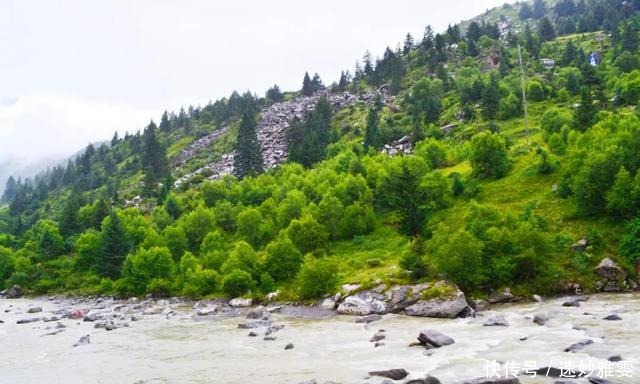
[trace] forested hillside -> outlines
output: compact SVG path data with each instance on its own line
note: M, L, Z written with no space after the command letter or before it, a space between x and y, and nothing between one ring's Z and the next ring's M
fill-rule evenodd
M602 0L535 1L500 6L474 19L438 32L427 26L422 37L407 35L397 49L388 48L375 60L370 52L328 86L316 75L304 74L301 91L283 92L276 84L261 97L247 90L206 105L166 113L143 129L99 146L89 145L77 158L30 179L8 181L0 210L0 288L18 284L31 292L118 295L251 296L260 298L278 290L280 300L312 299L336 291L341 283L360 283L364 288L380 281L392 284L448 278L472 296L509 286L518 294L562 292L578 284L585 289L602 288L591 270L606 256L634 275L640 247L640 115L636 108L640 99L640 1Z

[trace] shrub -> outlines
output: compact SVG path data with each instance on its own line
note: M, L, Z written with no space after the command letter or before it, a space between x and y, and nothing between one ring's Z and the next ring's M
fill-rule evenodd
M339 279L337 272L338 271L337 264L333 259L327 258L316 258L312 256L306 256L297 277L298 293L301 299L309 299L319 297L324 294L331 293L335 290Z
M272 278L278 281L284 281L293 278L299 270L303 260L303 255L285 234L271 243L266 248L266 256L264 266L264 268Z
M236 297L241 296L245 294L251 290L255 285L255 283L250 274L245 271L239 269L235 269L225 276L222 283L224 292L231 297Z
M287 230L287 235L302 254L324 249L326 247L328 240L328 234L322 226L310 215L307 215L299 219L292 220Z
M136 252L128 255L124 263L122 274L123 280L129 293L137 294L144 294L148 288L148 284L155 278L168 279L172 277L175 267L172 255L168 248L164 247L153 247L149 249L140 249Z
M499 178L505 176L508 171L509 167L508 155L505 140L499 136L485 131L474 136L471 141L470 161L474 171L474 173L482 177L490 177Z

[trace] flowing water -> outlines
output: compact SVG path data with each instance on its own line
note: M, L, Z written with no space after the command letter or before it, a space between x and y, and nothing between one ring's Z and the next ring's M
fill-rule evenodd
M159 315L147 316L125 328L109 331L93 328L93 323L67 319L60 321L67 326L60 334L43 336L54 328L56 322L46 323L15 324L17 319L48 315L63 304L43 299L0 300L0 367L0 383L251 383L297 383L308 380L379 384L384 379L367 376L368 371L404 367L415 378L431 374L446 384L486 376L489 361L501 362L500 373L510 367L516 369L528 364L565 368L591 365L592 369L608 369L607 375L613 383L640 384L640 294L593 295L578 308L561 306L562 298L539 303L502 305L475 318L447 320L385 315L382 320L367 325L355 324L353 317L337 316L326 319L306 320L275 315L275 321L286 326L275 334L277 341L263 341L263 329L258 329L259 337L246 337L249 331L236 328L241 318L211 321L193 317L189 308L184 307L182 315L169 318ZM435 329L453 338L456 344L428 351L421 347L409 347L421 329ZM510 327L485 327L481 324L493 314L505 315ZM590 337L595 342L577 353L562 352L567 346ZM368 339L381 328L386 331L385 345L377 348ZM546 326L538 326L530 320L536 313L545 313L551 318ZM522 383L554 383L550 378L521 378ZM44 313L31 315L25 313L28 306L42 306ZM85 334L91 334L91 344L72 347ZM606 321L601 318L613 313L620 314L621 321ZM619 354L625 360L621 363L607 363L607 358ZM294 343L295 349L284 350L287 343Z

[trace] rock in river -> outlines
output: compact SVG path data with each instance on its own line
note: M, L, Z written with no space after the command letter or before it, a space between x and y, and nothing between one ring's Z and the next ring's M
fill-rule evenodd
M369 375L374 376L385 377L394 380L401 380L405 378L409 374L406 370L401 368L402 369L394 369L377 371L373 371L369 372Z
M615 314L611 314L603 318L603 320L615 321L622 320L622 319L619 315Z
M536 314L533 319L533 322L537 324L542 326L546 324L547 323L549 319L547 315L543 314Z
M455 318L459 314L466 309L468 305L464 293L458 289L456 292L451 295L427 300L420 300L414 304L409 306L405 310L406 315L417 316L441 318Z
M433 347L437 348L455 343L453 339L437 331L428 329L426 330L422 330L419 335L418 339L420 343L426 346Z
M9 299L13 299L22 297L24 293L23 288L19 285L16 284L11 287L5 292L5 297Z
M31 307L27 309L27 313L31 314L36 313L42 312L42 307Z
M496 315L491 317L483 323L483 326L509 326L509 324L507 320L501 315Z
M589 345L594 343L594 341L590 339L586 339L576 343L575 343L565 349L564 352L577 352L581 350L585 347Z

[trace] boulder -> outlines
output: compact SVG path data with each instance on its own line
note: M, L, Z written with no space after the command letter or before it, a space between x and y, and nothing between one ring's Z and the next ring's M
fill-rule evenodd
M598 266L594 268L594 272L599 275L610 281L622 282L627 278L627 273L623 270L614 262L609 258L604 258L598 265Z
M562 303L562 306L569 307L580 307L580 300L573 298L575 299L571 299Z
M494 304L500 303L504 303L512 301L514 297L512 293L511 292L510 288L506 288L502 291L495 291L491 293L488 299L489 303Z
M238 328L241 329L253 329L263 327L268 327L272 324L271 320L248 320L243 323L238 324Z
M453 339L435 330L426 329L421 331L418 337L418 341L423 345L430 347L437 348L455 343Z
M197 308L195 312L197 316L207 316L215 314L217 310L217 306L204 306L206 307L201 307Z
M575 343L564 349L564 352L573 352L571 353L577 352L581 350L587 346L592 344L595 342L594 341L590 339L586 339L579 342Z
M274 336L264 336L263 340L266 341L274 341L278 338Z
M495 315L486 320L483 324L483 326L509 326L509 324L507 320L501 315Z
M406 315L415 316L442 318L456 318L468 305L464 293L456 287L457 291L453 295L426 300L418 300L415 304L408 306L405 310Z
M248 333L248 337L256 337L258 336L257 333L256 333L252 331Z
M377 342L386 338L386 336L384 332L384 330L380 330L372 336L369 340L369 342Z
M400 368L401 369L394 369L375 371L370 371L368 375L388 378L394 380L401 380L410 374L404 369Z
M571 250L576 251L584 251L588 245L588 240L584 238L582 238L574 243L570 246Z
M245 318L249 319L258 320L256 319L268 320L271 318L271 314L265 307L261 306L259 306L248 311Z
M590 384L618 384L617 382L611 381L607 379L596 377L589 377L588 379Z
M603 320L616 321L622 320L622 319L619 315L615 314L611 314L603 318Z
M24 295L24 291L20 285L14 284L16 285L11 286L4 294L5 298L10 299L14 299L22 297Z
M35 318L20 319L15 323L20 324L26 324L40 321L43 319L39 317L37 317Z
M355 323L363 323L368 324L372 322L377 321L382 319L382 316L379 314L372 314L370 315L362 316L355 320Z
M534 301L539 303L543 301L542 297L539 295L535 294L531 296Z
M337 312L341 314L352 315L356 315L361 316L370 314L372 311L371 305L361 298L356 296L349 296L337 307Z
M618 362L623 361L623 358L619 354L617 355L609 356L608 361L613 362Z
M333 298L325 298L320 305L321 308L328 310L334 310L336 306L337 303L336 302Z
M284 349L287 350L294 349L294 344L292 343L288 343L285 347Z
M265 336L266 334L267 336L284 328L286 326L282 325L270 325L265 332Z
M548 321L549 319L547 315L543 314L536 314L533 319L533 322L541 326L545 325Z
M26 312L30 314L42 312L42 307L29 307Z
M79 346L84 345L90 344L90 335L85 335L80 338L78 342L73 345L75 347Z
M252 304L252 299L248 298L247 299L243 298L235 298L229 301L229 305L232 307L250 307Z
M490 304L487 300L481 299L477 300L476 299L473 303L475 306L475 310L479 312L479 311L483 311L488 309L490 308Z
M430 376L425 377L427 378L421 379L423 378L417 379L413 379L406 382L404 383L407 384L441 384L441 383L437 378Z

